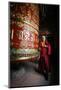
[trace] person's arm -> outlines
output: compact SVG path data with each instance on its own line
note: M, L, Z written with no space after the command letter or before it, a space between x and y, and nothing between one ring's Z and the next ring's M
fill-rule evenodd
M48 55L51 55L51 45L49 43L48 48Z

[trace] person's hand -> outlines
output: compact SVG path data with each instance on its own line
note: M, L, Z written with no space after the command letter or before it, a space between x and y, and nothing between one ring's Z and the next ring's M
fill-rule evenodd
M48 47L48 45L45 45L45 47Z

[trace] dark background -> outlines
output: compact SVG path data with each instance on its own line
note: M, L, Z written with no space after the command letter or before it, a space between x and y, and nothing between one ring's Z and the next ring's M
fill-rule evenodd
M47 38L50 43L51 43L52 49L52 54L50 58L51 60L50 59L52 66L52 84L59 84L59 5L42 5L44 4L40 5L39 6L40 10L39 8L40 12L40 31L44 32L43 31L45 32L47 28L47 30L51 33L48 35L47 34Z

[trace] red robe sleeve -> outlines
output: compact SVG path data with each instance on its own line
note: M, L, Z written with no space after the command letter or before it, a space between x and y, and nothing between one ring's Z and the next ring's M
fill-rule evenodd
M51 55L52 51L51 53L52 49L51 51L51 45L49 43L48 48L48 55Z

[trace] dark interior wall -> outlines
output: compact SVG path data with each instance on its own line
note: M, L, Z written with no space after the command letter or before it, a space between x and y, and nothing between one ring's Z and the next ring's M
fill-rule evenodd
M41 5L39 6L43 8L40 8L40 30L42 31L44 27L44 31L45 31L47 27L48 29L48 30L51 34L47 36L48 41L51 43L52 49L51 61L52 65L52 76L53 82L51 83L56 84L60 83L59 82L59 5Z

